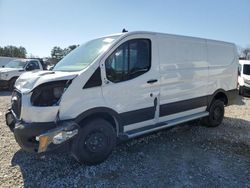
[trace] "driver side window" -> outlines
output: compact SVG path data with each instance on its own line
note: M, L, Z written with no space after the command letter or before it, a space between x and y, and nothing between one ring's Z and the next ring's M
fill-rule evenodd
M106 60L105 62L106 72L107 79L111 81L112 82L116 83L132 79L141 75L145 73L150 70L151 64L151 43L149 39L135 39L128 41L123 44L116 49Z

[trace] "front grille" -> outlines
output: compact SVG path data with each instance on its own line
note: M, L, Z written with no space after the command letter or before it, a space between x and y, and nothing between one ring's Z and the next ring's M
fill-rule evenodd
M20 119L21 111L21 107L22 97L21 93L15 90L14 90L12 94L11 103L11 107L17 118Z

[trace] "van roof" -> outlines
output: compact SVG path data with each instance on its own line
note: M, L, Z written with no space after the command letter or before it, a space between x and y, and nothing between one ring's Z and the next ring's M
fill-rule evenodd
M198 37L187 36L181 35L172 34L164 33L157 32L147 31L130 31L132 32L119 33L111 35L106 36L106 37L111 36L118 35L122 36L122 35L126 36L136 34L144 34L159 35L163 35L175 37L187 38L194 39L203 40L207 40L217 42L224 43L228 44L235 45L234 43L230 42L223 41L211 39L204 38Z

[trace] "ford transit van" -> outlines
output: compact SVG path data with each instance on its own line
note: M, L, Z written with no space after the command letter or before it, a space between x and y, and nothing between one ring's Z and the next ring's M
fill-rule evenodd
M13 132L18 143L24 150L39 153L51 150L66 143L70 145L70 153L80 162L90 164L96 164L105 160L119 141L128 139L178 124L196 119L201 120L202 124L209 127L215 127L221 124L224 116L224 107L231 104L237 93L237 72L238 66L237 51L235 45L231 43L212 40L151 32L127 32L98 38L87 42L74 50L59 62L52 71L28 72L23 74L17 79L11 101L11 107L6 114L6 120L7 124Z

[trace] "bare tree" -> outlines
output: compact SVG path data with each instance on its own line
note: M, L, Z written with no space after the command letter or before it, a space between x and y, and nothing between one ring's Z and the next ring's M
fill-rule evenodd
M242 51L245 58L245 59L249 59L250 57L250 48L246 48Z

